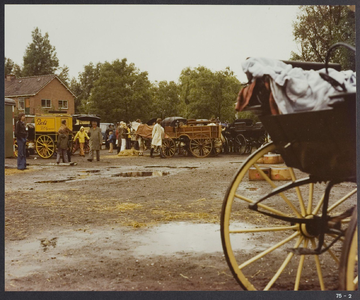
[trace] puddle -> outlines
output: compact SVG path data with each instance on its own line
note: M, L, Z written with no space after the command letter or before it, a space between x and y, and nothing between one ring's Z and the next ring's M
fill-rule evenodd
M150 177L148 176L155 177L159 177L169 175L169 172L155 171L151 171L153 172L126 172L118 173L111 176L114 177Z
M158 166L154 165L156 166L145 166L145 168L180 168L195 169L200 167L191 167L187 166L183 167L169 166Z
M220 226L217 224L195 224L180 222L181 223L166 224L153 228L142 234L138 237L141 245L132 249L138 255L173 255L174 253L185 252L199 252L206 253L221 252L223 251L221 242L220 231ZM243 234L237 237L236 241L232 241L233 250L254 250L254 243L251 242L251 234Z
M37 181L34 182L36 183L58 183L65 182L76 179L73 177L71 177L67 179L53 180Z
M82 171L80 172L93 173L98 173L101 171L99 170L84 170L86 171Z

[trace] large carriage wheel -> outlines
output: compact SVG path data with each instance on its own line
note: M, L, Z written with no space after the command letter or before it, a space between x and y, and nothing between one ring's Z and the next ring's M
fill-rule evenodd
M266 290L273 289L278 290L319 289L338 288L338 273L342 243L342 238L320 255L313 255L293 254L301 248L314 249L318 246L318 227L313 222L310 226L294 221L285 221L260 213L261 211L283 217L314 220L321 215L324 198L325 183L310 184L288 190L269 198L258 204L258 211L249 209L249 205L269 193L278 186L285 185L287 181L278 181L268 173L269 165L262 164L262 156L275 149L274 144L267 144L249 156L239 170L227 191L223 204L221 215L221 239L226 260L233 275L244 290ZM351 183L345 183L334 186L329 199L328 214L332 216L338 216L349 208L356 204L356 185ZM283 165L292 181L309 176L300 171ZM349 217L341 218L334 224L336 228L346 229L349 222ZM329 246L336 236L325 233L324 246ZM249 181L249 170L252 175ZM337 200L333 195L340 196Z
M340 280L340 290L358 290L358 247L357 224L357 213L356 209L347 230L340 262L340 270L339 274Z
M200 135L192 139L190 139L189 143L189 147L192 154L197 157L202 158L207 157L211 153L213 145L212 144L212 140L206 136L204 135Z
M40 135L36 140L36 150L39 156L43 158L51 158L55 151L55 145L54 141L52 137L48 135Z
M244 154L247 148L247 143L246 139L243 134L239 134L235 137L234 142L236 151L240 154Z
M165 157L169 158L174 156L176 151L176 146L174 140L170 138L164 138L162 142L162 150Z
M13 153L16 158L18 157L18 147L17 140L15 137L14 142L14 153Z

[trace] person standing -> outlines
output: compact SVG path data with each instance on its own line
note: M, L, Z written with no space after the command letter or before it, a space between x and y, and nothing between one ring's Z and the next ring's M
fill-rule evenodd
M125 150L126 148L126 139L128 135L127 127L125 122L121 121L120 123L120 127L119 134L121 137L121 145L120 152Z
M69 162L68 157L68 152L67 154L69 137L65 129L59 129L58 135L57 146L57 156L56 163L59 164L60 162L60 157L62 156L64 164Z
M89 141L89 137L86 132L83 126L81 126L80 130L77 132L74 138L74 142L76 142L77 139L79 139L80 155L81 156L85 156L84 149L85 143L87 138Z
M17 165L17 169L21 170L25 170L26 168L26 147L27 133L25 123L25 114L21 112L18 116L18 120L16 124L15 132L17 141L18 149Z
M160 156L161 158L165 158L162 151L162 139L164 138L165 134L164 129L160 124L162 120L161 118L158 118L155 125L154 126L152 132L152 139L151 144L150 157L154 158L153 157L154 148L156 148L160 147Z
M109 153L112 153L113 151L113 147L116 141L116 137L114 132L112 131L110 131L109 134L108 142L109 144Z
M102 143L102 135L101 130L98 126L97 128L97 123L96 121L92 121L92 126L89 130L90 139L89 140L89 144L90 148L88 161L92 162L94 157L94 151L96 151L96 157L97 161L100 161L100 151Z
M67 161L65 162L70 162L71 161L72 147L72 130L66 125L66 121L65 119L61 121L61 125L59 129L58 134L60 134L60 132L67 135L68 136L67 141L68 141L68 145L66 149L67 155ZM64 157L63 156L63 160L65 163L64 158Z

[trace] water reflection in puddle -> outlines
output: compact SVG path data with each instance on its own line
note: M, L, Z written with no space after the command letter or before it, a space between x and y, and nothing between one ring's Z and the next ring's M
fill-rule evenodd
M158 177L165 176L169 174L169 172L155 171L151 172L126 172L118 173L111 176L114 177L149 177L147 176Z
M172 255L178 252L201 252L206 253L221 252L223 251L221 243L220 230L220 226L217 224L195 224L180 222L181 223L166 224L153 228L135 238L139 238L140 245L134 248L135 255ZM254 244L249 241L251 234L243 234L232 244L233 250L250 250L254 248Z

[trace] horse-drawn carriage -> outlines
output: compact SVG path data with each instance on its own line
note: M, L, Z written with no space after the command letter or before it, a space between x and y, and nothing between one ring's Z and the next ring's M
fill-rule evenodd
M190 152L193 156L203 158L208 156L211 154L220 154L222 146L221 137L221 125L215 122L208 120L201 120L185 119L177 117L173 117L171 118L167 118L161 123L165 131L166 137L163 142L163 152L166 157L170 157L174 156L176 152L181 153L186 153Z
M226 260L233 275L243 289L249 290L290 289L327 289L354 290L358 289L358 252L356 162L356 80L349 72L340 73L328 68L330 50L345 44L339 43L329 49L325 64L287 62L306 71L293 70L304 80L306 76L311 76L311 84L315 83L310 90L303 80L301 88L297 89L296 80L287 82L286 88L289 95L293 96L304 88L309 93L302 93L298 99L304 100L308 96L309 103L291 103L296 105L309 104L314 106L320 103L324 106L319 109L271 114L269 109L269 93L259 93L268 79L273 83L267 74L248 79L255 86L252 98L267 112L259 117L272 140L249 156L235 175L225 195L221 215L221 239ZM282 158L284 163L274 161L270 164L265 163L269 152ZM271 91L282 93L283 89L279 84L272 87ZM286 176L277 176L279 169L286 172ZM326 88L329 92L326 97L320 87ZM277 63L285 69L290 70L289 66ZM320 96L316 97L315 92L320 92ZM341 283L336 286L336 279Z
M260 147L264 143L266 139L266 132L261 122L256 122L251 119L237 119L232 123L227 125L227 126L223 132L223 135L225 139L225 145L224 147L227 153L228 152L232 151L240 154L249 153L255 148L256 149Z
M81 127L85 127L84 128L87 133L92 125L92 121L96 121L99 128L100 124L100 117L93 115L81 114L77 114L72 116L73 118L72 122L73 124L73 131L74 137ZM78 140L74 140L72 144L72 154L76 153L76 152L80 147L79 142ZM90 148L89 146L89 142L86 138L85 140L84 151L86 154L89 153Z
M164 119L161 124L165 132L165 137L163 140L162 149L165 157L173 157L176 153L186 155L189 153L196 157L203 158L213 154L215 155L220 153L222 148L221 133L221 125L215 122L208 120L199 120L187 119L180 117L170 117ZM153 127L143 123L137 130L137 134L148 140L152 137L149 132ZM147 132L143 130L144 126L148 126L149 130Z

